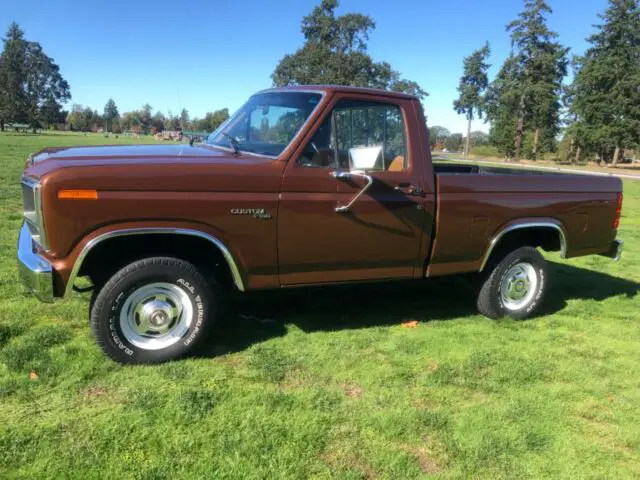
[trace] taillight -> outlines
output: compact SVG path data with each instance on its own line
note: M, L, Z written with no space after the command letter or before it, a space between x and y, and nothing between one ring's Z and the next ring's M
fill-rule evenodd
M621 214L623 197L623 195L620 191L617 195L615 218L612 225L614 230L617 230L619 226Z

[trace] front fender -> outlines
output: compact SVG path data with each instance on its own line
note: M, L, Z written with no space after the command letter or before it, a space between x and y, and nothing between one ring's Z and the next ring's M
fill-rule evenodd
M63 296L69 294L85 259L98 244L113 238L131 235L160 234L191 235L204 239L212 243L222 254L229 267L235 285L241 291L246 290L246 280L245 269L239 254L230 248L228 240L223 233L209 226L187 222L130 222L113 224L93 230L76 243L69 255L62 259L48 258L52 265L58 277L58 285L56 289Z

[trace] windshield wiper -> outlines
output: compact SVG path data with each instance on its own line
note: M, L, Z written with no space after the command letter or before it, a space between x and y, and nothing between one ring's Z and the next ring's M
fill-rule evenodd
M239 151L240 142L238 138L230 134L225 132L221 132L222 134L223 135L229 139L229 143L232 148L235 155L240 155L240 149Z

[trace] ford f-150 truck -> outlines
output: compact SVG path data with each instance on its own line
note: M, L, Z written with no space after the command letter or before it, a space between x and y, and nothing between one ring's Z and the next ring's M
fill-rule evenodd
M478 310L488 317L526 318L540 306L548 283L545 261L539 250L558 251L564 259L594 253L618 259L623 242L616 238L622 203L622 182L616 178L540 173L462 165L432 163L425 120L419 99L405 94L378 90L328 86L304 86L264 90L256 94L201 144L152 145L50 148L29 156L22 181L25 219L19 236L18 265L24 284L42 301L51 301L75 290L80 276L93 290L89 321L98 344L110 358L123 363L157 363L184 355L206 337L229 287L242 291L373 280L416 279L474 272L479 273Z

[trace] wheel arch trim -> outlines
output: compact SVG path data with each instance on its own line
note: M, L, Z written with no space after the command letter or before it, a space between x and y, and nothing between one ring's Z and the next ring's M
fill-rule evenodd
M191 236L200 238L208 241L212 244L220 251L228 265L232 275L233 281L239 291L245 291L245 284L238 264L235 258L231 252L222 241L213 236L198 230L183 228L161 227L162 228L150 227L143 227L141 228L129 228L110 231L99 235L89 240L83 247L74 264L65 288L64 294L65 298L73 289L74 283L77 277L81 267L88 254L99 244L105 241L118 237L136 235L162 234Z
M503 237L509 233L516 230L538 228L543 228L555 230L558 233L560 242L560 253L562 258L567 258L567 238L566 233L561 224L551 221L527 221L527 222L511 224L501 230L493 236L486 251L479 272L483 271L493 251Z

